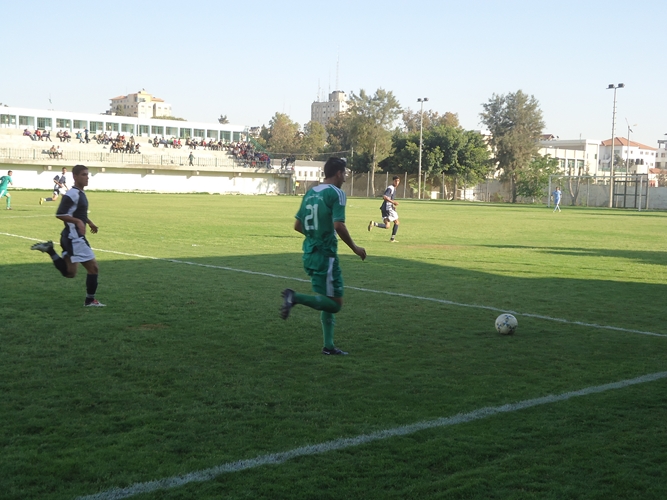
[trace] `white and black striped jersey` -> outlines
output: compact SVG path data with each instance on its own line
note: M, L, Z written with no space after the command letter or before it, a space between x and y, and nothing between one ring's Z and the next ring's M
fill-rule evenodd
M395 186L391 183L386 189L383 196L387 197L393 201L395 196ZM394 205L390 203L388 203L383 197L383 202L381 206L381 210L393 209Z
M56 214L56 216L68 215L81 220L86 224L88 221L88 201L85 192L77 187L73 187L63 196ZM65 222L65 230L72 235L78 234L78 231L73 223L69 223Z

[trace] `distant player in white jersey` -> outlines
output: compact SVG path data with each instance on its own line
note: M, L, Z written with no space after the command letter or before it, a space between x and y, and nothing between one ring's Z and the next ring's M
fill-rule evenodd
M389 229L392 221L394 223L390 242L397 242L396 237L399 225L399 218L395 208L399 203L395 199L396 189L400 183L400 177L395 175L392 179L392 183L387 188L383 196L383 202L380 208L382 216L383 223L377 223L371 220L368 226L368 232L374 227L385 229Z
M61 194L63 195L68 191L66 175L68 169L63 166L61 174L56 174L53 180L54 184L52 197L48 198L40 198L40 205L46 202L56 201Z

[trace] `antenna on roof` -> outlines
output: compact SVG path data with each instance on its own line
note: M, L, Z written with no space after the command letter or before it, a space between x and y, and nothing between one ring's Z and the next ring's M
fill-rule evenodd
M336 75L336 85L335 90L337 91L340 89L339 84L339 62L340 58L338 54L337 58Z

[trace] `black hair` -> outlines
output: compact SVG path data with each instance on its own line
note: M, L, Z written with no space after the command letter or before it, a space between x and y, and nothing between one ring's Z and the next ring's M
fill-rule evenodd
M325 179L333 177L340 171L345 171L347 163L344 158L340 158L330 157L327 161L324 166L324 173Z
M75 165L72 169L72 174L75 175L79 175L82 171L87 170L89 168L83 165Z
M400 181L400 176L396 175L392 177L392 180L396 180L399 179Z

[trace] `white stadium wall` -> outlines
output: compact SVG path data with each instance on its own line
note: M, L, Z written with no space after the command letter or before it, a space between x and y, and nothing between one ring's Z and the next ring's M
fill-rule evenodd
M168 193L193 193L265 195L270 194L289 194L291 189L291 177L276 173L252 172L219 172L184 170L150 169L99 167L89 167L90 179L88 190L133 191ZM52 179L65 165L71 174L72 165L54 164L49 171L47 166L35 165L0 164L0 172L4 174L9 170L13 171L13 189L40 189L50 191L53 185Z

